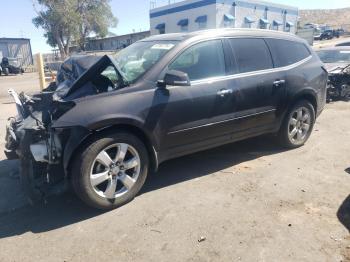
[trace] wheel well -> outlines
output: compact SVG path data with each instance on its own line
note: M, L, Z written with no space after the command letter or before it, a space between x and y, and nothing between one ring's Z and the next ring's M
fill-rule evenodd
M294 101L293 105L299 101L302 100L308 100L306 101L310 102L314 109L315 115L317 115L317 101L314 95L310 94L303 94L294 99Z
M134 126L130 125L121 124L117 124L97 131L95 131L85 138L82 142L74 151L70 160L69 159L68 169L67 167L68 176L70 176L70 170L75 158L74 155L75 153L80 151L81 150L92 140L97 136L101 136L104 134L115 132L115 130L121 131L125 131L131 133L136 136L145 144L150 160L150 170L152 171L156 171L158 167L157 155L153 148L152 144L150 140L144 132L140 129Z

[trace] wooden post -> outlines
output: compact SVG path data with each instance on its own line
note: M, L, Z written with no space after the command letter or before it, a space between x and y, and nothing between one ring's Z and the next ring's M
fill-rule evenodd
M43 54L39 53L37 55L36 53L36 58L37 68L39 76L39 80L40 88L41 92L46 86L45 79L44 67L42 55Z

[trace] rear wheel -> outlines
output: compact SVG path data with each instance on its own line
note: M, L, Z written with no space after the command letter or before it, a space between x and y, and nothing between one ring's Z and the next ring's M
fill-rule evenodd
M296 148L304 145L311 135L315 120L315 112L313 106L306 100L301 100L294 105L289 111L286 116L279 132L279 139L282 146L289 148Z
M90 145L85 148L80 156L76 158L72 171L72 180L75 191L80 198L90 206L100 209L112 209L120 206L132 200L141 189L145 181L148 172L149 160L146 148L142 141L132 134L126 133L119 133L101 138L96 138Z

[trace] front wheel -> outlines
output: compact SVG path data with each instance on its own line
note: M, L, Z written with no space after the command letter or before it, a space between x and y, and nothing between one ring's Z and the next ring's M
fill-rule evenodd
M315 112L313 106L306 100L301 100L294 105L288 112L283 122L280 130L278 135L281 145L288 148L296 148L304 145L309 138L312 132L313 127L315 122Z
M72 169L72 183L76 193L81 199L89 205L96 208L106 210L113 209L125 204L133 199L142 187L146 179L148 172L149 160L146 148L142 141L134 135L127 133L118 133L101 138L96 138L89 146L88 145L76 159Z

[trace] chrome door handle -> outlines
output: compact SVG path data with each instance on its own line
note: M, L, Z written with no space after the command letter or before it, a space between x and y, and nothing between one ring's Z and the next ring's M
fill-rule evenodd
M273 82L273 85L277 87L279 87L281 85L285 84L286 81L282 79L283 80L277 80Z
M217 96L218 95L222 97L224 97L226 95L234 93L233 92L233 90L231 89L221 89L221 90L217 92Z

